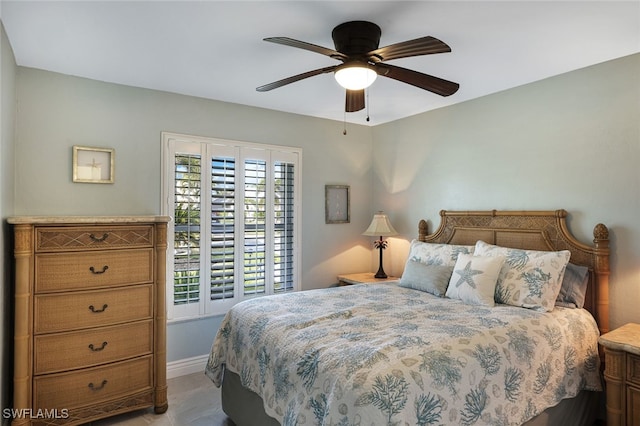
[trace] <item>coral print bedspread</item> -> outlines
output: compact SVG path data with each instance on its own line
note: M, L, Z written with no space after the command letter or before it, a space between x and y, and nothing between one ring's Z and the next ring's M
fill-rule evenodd
M595 321L586 310L557 308L547 313L505 305L490 308L463 304L460 300L442 298L391 283L356 285L265 297L240 303L228 312L215 339L205 373L220 386L224 367L238 374L244 386L261 395L267 413L285 425L438 425L442 424L481 425L504 425L521 424L563 399L573 397L582 389L601 390L597 344L598 331Z

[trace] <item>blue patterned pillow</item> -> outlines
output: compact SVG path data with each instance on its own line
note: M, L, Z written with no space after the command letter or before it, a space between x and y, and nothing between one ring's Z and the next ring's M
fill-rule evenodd
M547 251L524 250L497 246L488 244L482 241L477 241L474 254L482 256L502 256L506 258L498 279L495 292L495 302L544 311L552 311L561 286L566 267L571 253L567 250L553 252Z
M446 244L428 243L413 239L411 243L408 259L428 265L437 265L452 266L455 264L458 254L461 253L472 254L474 250L474 246L470 246Z
M587 267L568 263L566 269L563 279L560 291L556 300L555 306L559 306L573 308L583 308L587 289L589 275L589 271Z
M461 299L464 303L473 305L494 306L494 295L498 277L505 260L503 257L489 257L475 256L467 254L459 254L446 292L446 296L453 299Z
M453 266L433 265L428 265L412 260L408 260L399 283L400 286L427 292L440 297L444 296L453 270Z

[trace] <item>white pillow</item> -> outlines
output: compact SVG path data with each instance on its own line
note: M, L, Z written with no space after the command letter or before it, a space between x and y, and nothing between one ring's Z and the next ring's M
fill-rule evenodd
M455 263L459 253L465 253L472 254L474 250L474 246L455 245L447 244L428 243L413 239L411 243L407 262L408 261L415 261L427 265L453 266Z
M571 254L568 250L558 251L546 251L524 250L497 246L478 241L475 248L474 254L484 256L499 256L504 257L505 261L498 279L495 294L495 302L544 311L552 311L561 286L566 267Z
M497 280L505 260L503 257L488 257L474 256L467 254L459 254L446 292L446 296L453 299L460 299L467 304L489 306L495 306L494 297Z

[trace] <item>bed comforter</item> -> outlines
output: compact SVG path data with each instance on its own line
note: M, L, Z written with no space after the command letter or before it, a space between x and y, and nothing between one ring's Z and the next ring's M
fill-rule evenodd
M231 309L224 319L214 341L205 373L220 387L225 368L238 374L244 386L261 396L266 412L284 425L419 425L446 424L519 425L566 398L571 398L583 389L601 391L597 343L598 329L592 316L584 309L557 308L548 313L503 305L490 308L466 305L458 300L439 298L427 293L387 283L349 286L264 297L243 302Z

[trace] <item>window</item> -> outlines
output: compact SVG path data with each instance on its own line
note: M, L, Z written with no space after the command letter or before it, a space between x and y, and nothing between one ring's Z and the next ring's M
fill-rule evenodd
M167 271L168 319L181 319L223 314L236 303L248 298L299 290L300 174L301 149L163 133L163 202L162 213L173 218L169 225Z

